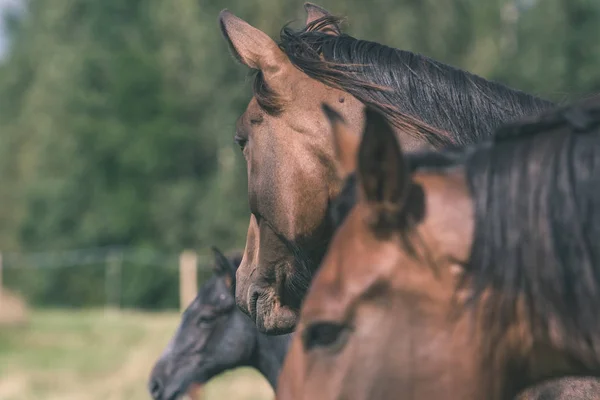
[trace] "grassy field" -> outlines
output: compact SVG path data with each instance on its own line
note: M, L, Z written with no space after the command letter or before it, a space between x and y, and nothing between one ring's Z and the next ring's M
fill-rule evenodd
M104 311L32 311L27 326L19 327L0 327L0 400L128 400L149 399L146 384L150 369L175 330L179 317L176 313L163 314L131 312L124 312L105 315ZM268 383L255 371L248 369L240 369L219 376L206 386L202 399L261 400L273 399L274 395Z

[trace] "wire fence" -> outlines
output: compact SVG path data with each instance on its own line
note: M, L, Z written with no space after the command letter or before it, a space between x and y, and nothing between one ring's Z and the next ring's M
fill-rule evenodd
M168 253L157 251L153 249L147 249L129 248L122 246L107 246L103 247L40 252L24 253L2 253L3 267L8 268L26 267L31 268L62 268L67 267L92 265L106 262L108 259L118 258L123 261L128 261L140 264L157 265L169 265L176 261L179 256L179 253Z
M198 285L210 276L213 259L211 255L187 251L180 253L159 251L151 248L134 248L122 246L108 246L102 247L28 253L0 253L0 294L4 286L19 293L36 306L96 307L103 306L108 310L127 308L161 309L170 308L184 308L195 297Z

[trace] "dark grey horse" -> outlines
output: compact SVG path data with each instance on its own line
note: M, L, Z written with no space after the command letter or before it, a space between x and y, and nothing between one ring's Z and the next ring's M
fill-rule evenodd
M149 390L154 400L173 400L184 395L192 384L204 384L213 377L227 370L245 366L254 367L266 378L274 389L292 335L269 336L259 332L254 322L237 308L235 301L235 277L241 256L227 258L218 249L213 248L215 255L214 274L200 289L195 299L185 311L180 325L171 341L153 368L149 383Z
M222 372L244 366L249 366L258 370L269 382L274 390L292 334L277 336L270 336L259 332L253 321L238 309L235 303L235 275L241 256L225 257L218 249L214 248L215 260L213 276L201 287L195 299L183 314L182 321L173 338L152 370L149 383L150 392L154 400L174 400L184 395L193 384L203 384ZM592 378L566 378L539 385L523 392L516 400L588 400L597 399L596 394L600 392L600 386L597 380Z

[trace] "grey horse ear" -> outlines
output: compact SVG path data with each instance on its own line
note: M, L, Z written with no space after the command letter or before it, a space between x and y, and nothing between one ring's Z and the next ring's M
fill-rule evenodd
M224 276L227 280L231 286L235 280L235 274L236 268L232 263L216 246L212 246L211 249L214 255L215 260L214 267L214 272L219 276Z
M306 25L313 23L318 20L325 17L330 17L332 16L328 11L321 7L309 2L304 3L304 8L307 14ZM336 22L328 22L319 27L317 30L326 33L334 35L341 35L341 30L339 26Z

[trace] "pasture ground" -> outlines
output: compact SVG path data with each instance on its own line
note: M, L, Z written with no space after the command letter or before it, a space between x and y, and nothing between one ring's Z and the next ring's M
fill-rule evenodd
M0 327L0 400L149 400L146 384L150 369L174 332L179 320L179 313L147 313L127 311L106 313L102 310L85 311L55 310L32 310L27 325ZM247 400L265 400L275 398L267 382L255 371L248 369L239 369L215 378L205 388L202 400L232 399Z

